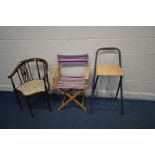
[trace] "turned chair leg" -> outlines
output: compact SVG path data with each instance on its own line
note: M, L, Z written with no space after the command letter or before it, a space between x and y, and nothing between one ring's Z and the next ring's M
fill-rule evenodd
M50 96L47 91L47 100L50 113L51 111L51 107L50 100Z
M14 91L17 99L18 105L19 103L20 110L22 110L22 105L17 91L16 90Z
M32 110L31 104L28 96L26 98L25 96L28 106L28 107L30 111L32 118L34 116Z

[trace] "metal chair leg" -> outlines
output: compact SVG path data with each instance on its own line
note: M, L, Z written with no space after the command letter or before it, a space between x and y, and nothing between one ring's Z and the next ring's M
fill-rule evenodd
M93 82L93 84L92 97L94 97L94 95L96 87L99 77L98 75L95 82L95 85Z
M16 96L20 109L21 111L22 109L22 105L17 91L15 89L14 91Z
M26 98L25 96L28 106L28 107L30 111L32 118L34 116L32 110L31 104L30 103L28 95Z
M93 84L92 95L91 100L92 100L90 104L91 104L90 107L90 113L93 113L93 110L94 98L95 91L99 77L100 76L97 76L94 84L94 81Z
M122 79L122 75L121 78L121 85L120 83L121 87L120 85L121 95L121 115L125 114L124 113L123 100L123 88Z
M121 76L120 78L117 90L116 95L115 99L116 98L117 99L120 87L121 83Z

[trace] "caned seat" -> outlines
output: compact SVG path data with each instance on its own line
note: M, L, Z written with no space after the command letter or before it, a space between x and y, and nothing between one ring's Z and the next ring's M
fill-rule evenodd
M24 83L21 85L17 87L17 90L22 93L22 95L26 96L30 96L37 93L45 92L45 88L44 81L42 80L34 80Z

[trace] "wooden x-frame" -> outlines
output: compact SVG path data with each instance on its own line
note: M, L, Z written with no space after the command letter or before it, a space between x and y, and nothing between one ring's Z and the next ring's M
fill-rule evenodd
M82 109L86 111L87 110L85 106L84 105L84 98L85 96L83 90L78 90L73 94L71 90L71 92L66 90L62 90L61 88L62 93L63 91L64 96L63 100L61 104L58 109L59 110L60 110L66 106L72 101L74 101L76 105L80 107ZM77 100L76 97L78 96L81 95L83 99L82 98L82 103Z
M62 109L66 106L72 101L78 106L82 109L86 111L87 109L84 105L84 100L86 96L85 93L86 89L82 90L76 89L71 89L73 90L69 89L70 90L64 89L58 89L63 93L64 97L63 100L61 104L58 108L58 110L60 110ZM60 73L60 66L58 66L54 71L52 74L52 78L53 88L56 89L57 82L59 81ZM89 74L90 74L89 68L90 67L86 66L85 73L85 77L87 85L88 85ZM81 102L78 100L77 99L78 96L82 96L82 102Z

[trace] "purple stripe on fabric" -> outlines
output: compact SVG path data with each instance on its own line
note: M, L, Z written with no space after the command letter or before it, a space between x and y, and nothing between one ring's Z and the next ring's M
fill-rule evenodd
M59 64L64 65L85 65L89 63L85 62L59 62Z
M82 55L58 55L58 58L88 58L88 54L82 54L84 55L80 54Z
M83 61L81 60L85 61L83 60L88 61L88 58L58 58L58 61Z
M59 83L85 83L85 80L81 79L83 80L60 80Z

